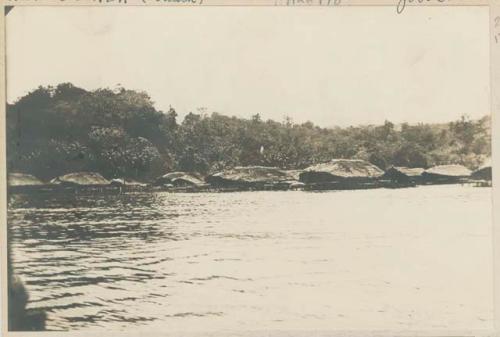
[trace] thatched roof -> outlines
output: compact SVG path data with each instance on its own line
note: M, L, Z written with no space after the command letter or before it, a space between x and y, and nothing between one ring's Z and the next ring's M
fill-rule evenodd
M110 184L116 186L124 186L125 184L125 180L121 178L114 178L116 179L111 179Z
M110 184L110 182L98 173L92 172L74 172L76 173L71 173L58 177L54 178L51 182L51 184L63 184L83 186L102 186Z
M33 186L44 185L44 183L33 175L20 173L9 173L8 176L8 185L11 186Z
M483 164L483 165L476 170L471 174L471 178L475 179L490 180L492 179L492 163L491 158L488 158Z
M470 175L471 171L465 167L461 165L455 164L451 164L453 165L441 165L432 167L424 171L423 175L430 175L448 177L466 177Z
M289 187L290 189L294 189L301 188L305 186L305 184L299 181L289 181L288 184L289 182Z
M148 185L132 180L126 180L122 178L115 178L110 181L110 184L116 186L143 186L143 187Z
M486 166L488 167L484 167L480 168L472 173L471 176L472 179L483 180L492 180L492 167L490 166Z
M254 166L247 166L245 167L235 167L209 176L206 180L210 183L232 183L236 184L275 183L290 180L290 175L285 171L274 167Z
M138 186L143 187L148 186L146 185L148 184L144 183L138 181L132 180L125 180L125 185L130 186Z
M300 174L301 181L308 182L332 181L346 179L369 179L381 177L384 173L380 168L363 160L334 159L329 162L315 165L306 168L304 172Z
M156 180L156 184L170 184L177 185L181 184L185 185L200 186L205 185L205 183L201 178L196 175L192 173L180 172L171 172L164 175Z
M419 180L422 176L422 174L425 170L422 168L395 167L394 166L386 170L385 174L381 178L382 180L387 179L394 181L403 182L408 182L415 181Z
M417 177L422 175L422 173L426 170L423 168L417 168L399 167L393 167L391 168L409 177Z

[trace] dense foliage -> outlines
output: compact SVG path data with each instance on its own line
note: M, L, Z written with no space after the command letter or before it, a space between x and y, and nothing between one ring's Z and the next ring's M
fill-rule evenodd
M341 128L321 128L311 123L295 124L288 118L281 122L271 120L263 121L257 113L250 119L224 116L217 113L208 114L202 110L187 115L180 124L173 108L166 112L158 111L147 94L125 89L100 89L90 92L67 83L53 87L40 87L7 107L7 139L8 167L11 172L23 172L47 179L66 173L86 170L99 172L107 177L127 177L140 180L147 180L172 170L194 171L204 174L237 165L261 165L288 168L303 168L314 163L327 161L333 158L355 158L364 159L384 169L391 165L415 167L427 167L438 164L460 163L474 170L491 154L490 116L477 120L465 118L446 124L395 125L387 121L384 125Z

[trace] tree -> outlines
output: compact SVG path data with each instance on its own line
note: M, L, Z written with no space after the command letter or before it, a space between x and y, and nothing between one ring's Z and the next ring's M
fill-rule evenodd
M88 91L67 82L54 87L39 87L12 104L7 104L7 158L9 170L30 173L45 179L78 170L95 170L107 177L128 177L140 180L149 180L170 170L192 171L207 174L233 166L258 165L274 166L290 169L304 168L312 164L338 158L357 158L366 160L384 169L390 166L428 167L437 164L460 163L474 169L491 155L491 121L489 115L477 121L464 116L460 120L444 124L403 124L399 127L388 121L381 125L323 128L310 123L296 124L289 116L280 122L271 120L263 121L258 113L248 119L225 116L215 112L208 114L206 108L201 108L195 113L188 113L181 122L173 106L166 112L158 110L147 93L119 88L113 90L106 88Z

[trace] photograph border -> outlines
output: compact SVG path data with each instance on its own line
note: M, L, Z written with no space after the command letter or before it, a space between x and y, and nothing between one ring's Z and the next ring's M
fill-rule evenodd
M500 0L407 0L406 6L489 6L490 48L490 100L492 124L492 146L493 176L492 201L493 224L492 229L494 272L493 286L494 316L493 330L400 330L332 330L326 331L294 330L290 331L270 330L232 331L203 332L159 331L149 334L156 336L169 336L182 334L182 336L277 336L350 336L354 337L383 336L430 336L500 336L500 260L500 116L500 46ZM283 6L318 6L327 7L328 0L192 0L180 3L175 0L0 0L2 9L0 27L0 50L1 54L0 83L0 114L0 154L2 169L0 169L0 241L1 273L0 283L1 291L1 336L34 336L40 332L8 332L7 287L7 187L6 152L6 52L5 48L6 36L5 15L6 7L12 6L176 6L204 7L209 6ZM392 6L396 16L398 0L331 0L330 5L335 7L354 6L365 8L372 6ZM99 336L103 332L66 331L68 332L41 332L46 336ZM134 336L134 333L106 331L106 336Z

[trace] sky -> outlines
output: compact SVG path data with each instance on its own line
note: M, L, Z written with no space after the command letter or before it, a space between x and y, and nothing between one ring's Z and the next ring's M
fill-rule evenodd
M89 90L120 85L126 88L147 92L160 110L167 111L171 105L181 116L199 109L247 118L258 113L265 119L281 121L288 115L297 123L309 121L324 127L383 123L386 119L395 123L446 122L457 119L463 114L478 118L490 113L489 90L489 32L487 7L409 7L399 16L394 7L123 7L16 7L7 15L7 100L11 103L40 85L55 85L66 81Z

